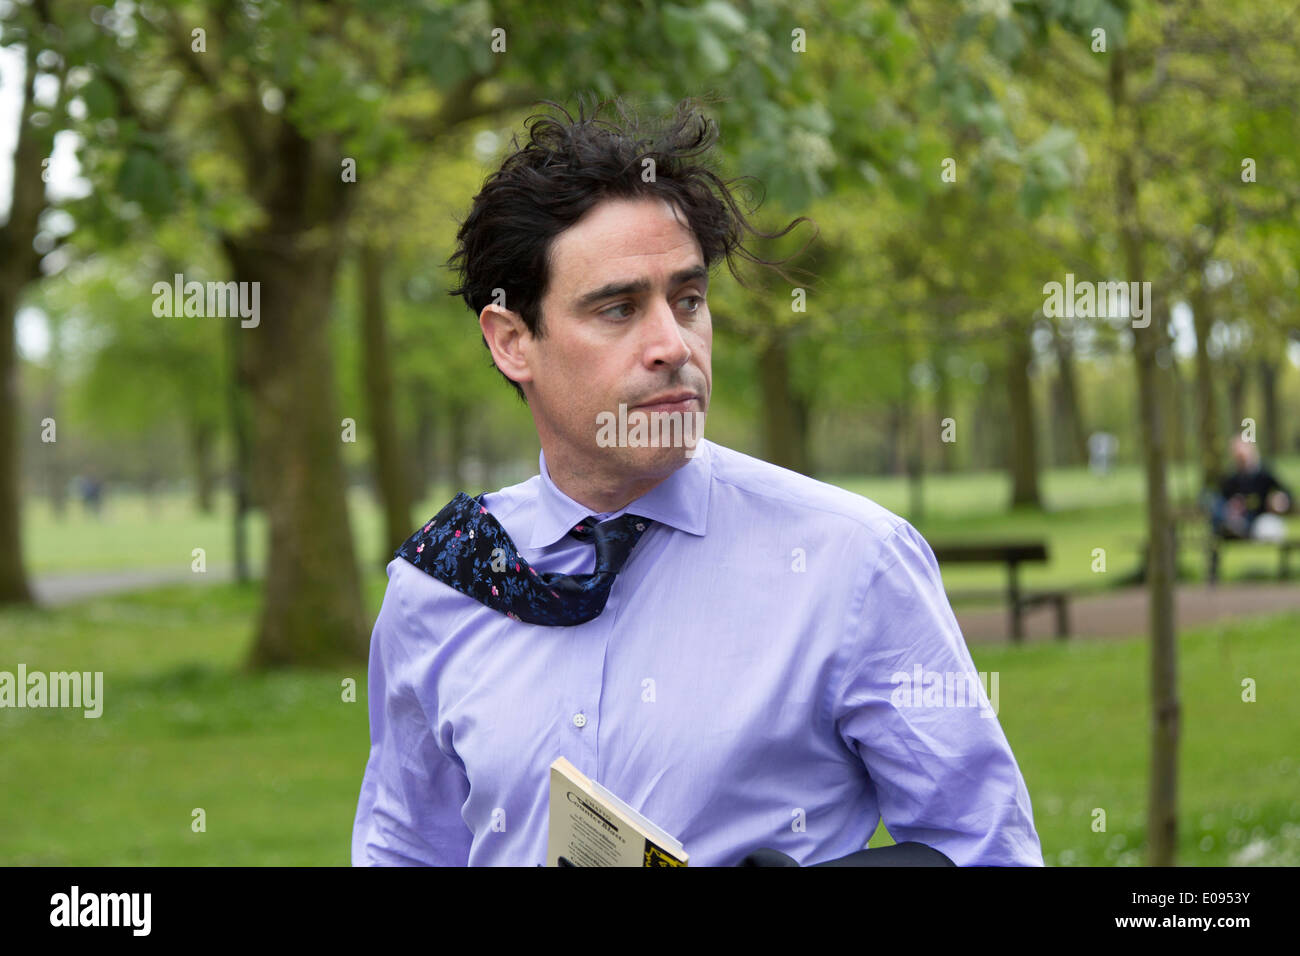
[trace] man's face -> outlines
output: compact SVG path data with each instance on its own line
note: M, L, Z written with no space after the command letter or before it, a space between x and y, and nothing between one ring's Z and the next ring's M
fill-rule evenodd
M543 337L522 336L518 347L527 373L521 378L549 465L562 461L569 471L614 482L665 477L688 460L689 447L604 447L598 441L600 412L616 416L622 403L631 422L635 412L675 412L692 428L707 410L711 393L711 319L705 299L708 278L700 248L688 226L660 199L602 201L552 242L549 282L541 307ZM686 401L650 407L648 403L685 395Z
M1255 463L1254 449L1253 445L1238 438L1233 441L1232 452L1237 469L1243 472L1250 471Z

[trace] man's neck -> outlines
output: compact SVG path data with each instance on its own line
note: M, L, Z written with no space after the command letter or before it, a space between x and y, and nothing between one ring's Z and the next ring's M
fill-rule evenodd
M547 472L553 484L568 497L596 514L605 514L618 511L646 494L675 473L676 467L665 473L635 476L610 476L588 470L581 465L575 467L567 463L561 454L554 459L543 449Z

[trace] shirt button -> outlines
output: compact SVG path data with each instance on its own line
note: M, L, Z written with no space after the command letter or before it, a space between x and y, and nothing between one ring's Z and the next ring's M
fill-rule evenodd
M573 715L572 720L575 727L581 728L585 726L587 719L583 713L577 713Z

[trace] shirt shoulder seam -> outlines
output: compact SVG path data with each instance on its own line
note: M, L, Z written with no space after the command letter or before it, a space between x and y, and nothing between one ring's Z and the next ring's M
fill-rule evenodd
M713 480L733 488L740 492L751 496L768 500L776 500L822 513L836 516L851 521L861 528L868 530L875 530L875 520L841 509L822 506L799 499L796 495L777 494L761 489L752 488L719 475L715 471ZM865 496L857 495L877 507L892 520L888 527L888 533L882 536L882 540L889 540L907 521ZM857 494L846 489L838 489L846 494Z

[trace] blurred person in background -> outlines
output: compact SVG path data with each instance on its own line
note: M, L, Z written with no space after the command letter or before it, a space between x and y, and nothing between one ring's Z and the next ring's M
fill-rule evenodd
M1279 521L1260 521L1261 516L1286 514L1291 508L1291 492L1261 461L1254 443L1238 438L1233 440L1232 453L1235 469L1223 478L1217 493L1212 494L1209 504L1212 529L1217 538L1272 538Z

